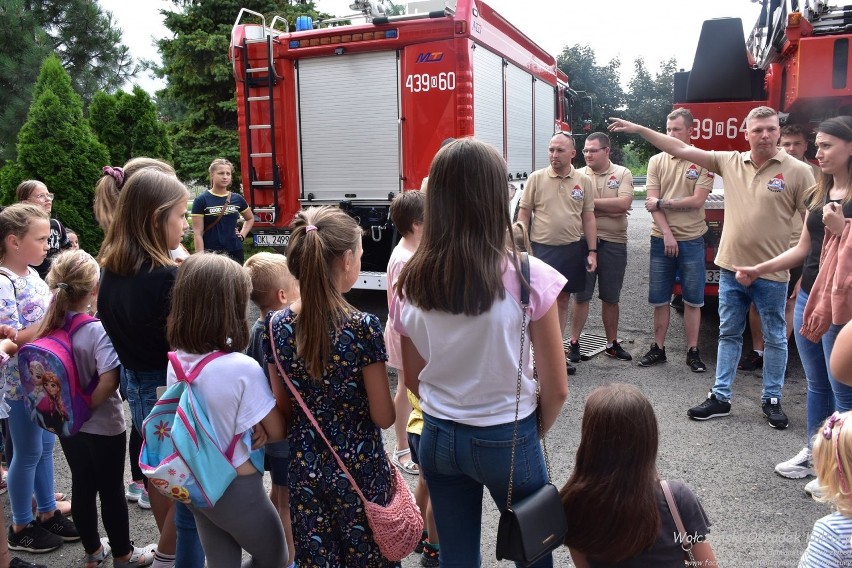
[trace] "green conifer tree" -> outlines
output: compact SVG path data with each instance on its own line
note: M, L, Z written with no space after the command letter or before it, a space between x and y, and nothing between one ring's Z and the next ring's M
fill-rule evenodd
M103 236L92 212L94 186L101 174L101 167L108 162L108 151L96 138L83 114L81 98L73 91L70 77L56 56L50 56L45 60L34 89L35 96L26 121L18 135L18 172L22 179L40 179L56 195L52 216L78 232L81 247L94 253L98 249Z

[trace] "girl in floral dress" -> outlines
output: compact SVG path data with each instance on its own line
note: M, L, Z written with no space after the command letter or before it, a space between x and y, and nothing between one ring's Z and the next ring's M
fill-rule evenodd
M296 215L287 255L289 269L299 281L302 294L289 308L270 314L273 338L265 337L264 346L275 395L288 423L291 461L289 481L290 503L298 566L392 567L400 565L383 558L373 539L361 501L330 452L280 378L275 361L275 356L367 498L383 506L390 500L392 475L380 432L394 423L395 413L385 370L386 352L380 322L375 315L358 312L341 295L351 289L360 274L361 232L355 221L336 207L307 208Z

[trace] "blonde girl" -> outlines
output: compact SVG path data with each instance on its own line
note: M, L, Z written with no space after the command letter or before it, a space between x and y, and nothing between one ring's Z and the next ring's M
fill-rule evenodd
M35 180L25 180L16 187L16 195L18 202L34 204L44 210L49 216L52 210L52 204L55 197L41 181ZM70 248L72 244L65 228L57 219L50 218L50 234L48 240L48 253L46 258L34 267L37 272L42 279L46 278L52 258L58 254L62 249Z
M0 371L7 387L6 398L10 406L9 424L14 450L7 480L12 511L12 525L9 535L9 546L13 551L46 552L56 549L64 542L78 540L79 536L72 522L64 517L57 508L54 492L53 451L56 436L32 422L24 404L17 359L13 357ZM47 212L41 207L26 202L6 207L0 214L0 324L13 326L18 330L14 341L19 347L37 336L38 324L45 315L50 298L48 286L31 266L39 266L47 256L51 225ZM32 504L33 494L36 500L37 518L33 519Z
M109 165L102 168L103 174L96 184L93 210L95 217L105 234L111 224L122 188L137 172L150 168L177 177L174 168L161 160L145 157L134 157L122 167ZM131 425L129 440L129 447L131 479L126 491L127 501L137 502L140 508L147 509L151 508L148 492L145 488L144 477L138 464L138 457L142 444L142 438L135 426ZM171 258L178 263L189 254L182 244L170 251ZM120 391L123 399L126 399L125 385L121 384ZM192 521L191 514L186 510L183 518ZM164 547L170 550L174 548L174 544Z
M84 568L93 568L101 564L109 554L113 552L113 565L117 568L129 568L147 566L153 562L155 544L144 548L135 547L130 540L128 512L124 494L124 467L126 440L123 406L118 391L120 362L101 322L95 321L78 329L73 338L72 348L81 386L85 390L95 375L99 381L92 393L92 415L74 436L60 438L60 444L71 471L73 495L72 511L85 553ZM42 336L62 327L69 318L84 312L98 292L99 268L97 261L84 251L78 249L61 253L54 261L46 282L54 296L38 333ZM39 404L39 411L64 413L59 382L51 373L44 373L43 385L46 395ZM101 516L108 538L101 540L98 531L98 498L101 505Z
M300 284L301 298L286 309L269 315L273 330L272 344L267 338L264 345L274 392L286 419L291 450L289 488L297 566L389 567L399 565L383 558L369 528L362 503L349 483L341 483L342 473L333 456L281 379L275 363L275 356L343 460L366 498L383 505L388 503L392 493L390 464L385 454L381 431L394 423L395 414L385 371L387 356L380 323L376 316L355 310L343 297L359 278L362 250L360 229L356 221L338 208L328 206L304 209L295 216L287 257L288 268Z
M813 447L813 460L820 486L820 501L831 503L837 510L815 522L807 548L800 559L799 568L837 568L852 565L852 546L849 541L852 536L852 472L852 423L846 424L850 419L852 412L839 413L835 411L823 424L814 436Z
M280 441L284 436L283 421L262 367L253 359L241 352L248 345L249 331L246 315L251 284L248 273L239 265L222 255L193 255L182 264L175 284L167 333L170 344L176 349L176 358L169 364L168 384L177 382L176 364L186 372L200 364L205 365L193 381L193 390L210 421L223 454L235 440L231 462L238 475L212 509L191 506L206 555L208 568L232 568L240 565L243 549L252 557L250 565L256 568L284 568L287 564L287 550L282 523L263 486L263 452L252 453L252 430L261 425L269 441Z
M195 198L192 207L192 222L195 252L222 252L241 264L244 260L243 241L252 229L254 222L254 216L243 196L230 190L234 166L226 159L217 157L211 164L208 171L210 176L211 188ZM245 220L241 228L237 227L240 216Z
M103 273L98 296L98 313L122 363L122 373L134 427L141 429L142 422L156 402L156 388L166 384L167 354L170 348L165 335L166 319L170 310L170 297L178 267L169 252L179 245L187 226L185 211L188 194L186 189L174 176L159 169L150 167L141 169L124 181L99 257ZM160 533L155 568L165 568L174 564L174 555L187 554L180 567L193 568L203 566L203 555L197 538L191 530L175 544L175 523L172 516L174 502L154 492L149 492L151 505ZM191 522L192 517L187 510L183 509Z

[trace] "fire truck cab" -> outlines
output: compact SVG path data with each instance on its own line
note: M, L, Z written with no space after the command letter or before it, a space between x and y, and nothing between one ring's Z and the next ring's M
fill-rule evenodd
M389 203L401 191L419 189L443 140L473 135L495 146L507 159L507 182L521 189L529 173L548 164L547 145L554 131L570 131L572 99L576 97L550 55L481 0L410 2L407 15L385 16L376 1L358 0L350 7L357 13L313 24L308 17L298 17L293 30L278 16L267 26L264 16L242 9L233 29L230 49L236 83L242 174L246 197L256 216L254 243L259 246L285 247L289 238L288 227L299 208L317 205L334 205L350 213L364 229L363 273L356 288L385 289L385 271L390 253L399 237L388 217ZM253 15L260 23L241 23L246 15Z
M852 113L852 61L850 57L850 39L852 35L852 7L821 0L761 0L760 14L747 40L743 36L742 21L738 18L723 18L704 21L692 69L674 74L674 107L687 107L695 117L693 139L695 146L709 150L748 151L745 118L751 109L763 105L778 109L782 125L797 124L810 131L826 118ZM719 269L713 262L723 226L724 204L724 181L717 175L716 187L705 205L706 219L709 229L705 237L707 248L707 274L705 294L718 296Z

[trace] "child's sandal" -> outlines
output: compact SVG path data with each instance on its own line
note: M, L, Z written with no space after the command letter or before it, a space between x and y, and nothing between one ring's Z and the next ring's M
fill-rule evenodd
M128 560L120 561L114 558L113 563L113 568L137 568L149 566L153 563L156 550L156 544L151 544L143 548L133 546L134 547Z
M86 554L84 561L84 568L94 568L101 565L110 554L111 550L108 539L105 537L101 537L101 548L93 554Z

